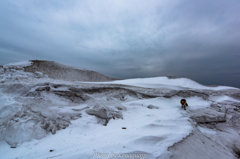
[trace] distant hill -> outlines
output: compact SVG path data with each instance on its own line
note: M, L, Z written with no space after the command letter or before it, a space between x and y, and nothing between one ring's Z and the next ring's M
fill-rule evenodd
M48 76L49 78L62 80L73 81L80 81L97 82L112 81L117 79L113 78L112 78L99 73L94 71L88 70L83 69L71 66L64 65L53 61L37 60L31 60L29 61L33 63L31 65L24 67L25 71L34 73L37 72L42 72L43 74Z

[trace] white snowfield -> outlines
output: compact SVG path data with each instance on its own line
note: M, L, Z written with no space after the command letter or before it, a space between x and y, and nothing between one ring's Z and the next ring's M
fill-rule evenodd
M166 77L145 78L100 82L96 82L95 77L89 77L90 79L94 78L95 82L73 81L49 78L47 74L40 72L25 72L24 66L30 67L35 62L22 62L17 64L5 65L0 70L0 158L7 159L51 159L92 159L97 158L118 159L147 159L194 158L236 158L240 149L239 139L240 127L239 119L235 118L238 114L240 103L239 96L240 92L238 88L224 86L212 87L205 86L186 78L179 78L173 79ZM187 110L182 109L180 102L181 98L186 98L188 105ZM109 78L97 76L100 81ZM229 126L234 124L234 128Z
M190 79L186 78L173 78L173 79L166 77L154 77L150 78L138 78L134 79L118 80L110 82L104 82L102 83L111 84L120 84L133 86L149 88L156 88L183 89L200 89L213 90L218 91L216 90L234 89L238 89L238 88L226 86L205 86L198 83Z
M11 66L15 66L24 67L29 66L33 63L30 61L20 61L22 62L17 62L11 63L4 65L6 67Z

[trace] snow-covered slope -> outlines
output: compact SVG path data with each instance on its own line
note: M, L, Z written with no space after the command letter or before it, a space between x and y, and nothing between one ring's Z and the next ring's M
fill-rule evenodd
M20 158L24 159L33 158L39 159L46 158L71 159L110 158L143 159L197 158L237 158L240 151L239 137L240 131L240 90L236 88L223 86L213 87L204 86L190 79L161 77L110 81L112 79L103 75L52 62L47 61L32 61L6 65L0 68L0 159ZM187 100L188 106L186 111L181 108L180 101L183 97Z
M115 84L119 84L135 86L149 88L169 88L178 89L177 87L185 89L202 89L215 90L234 89L239 89L237 88L226 86L205 86L194 81L190 79L186 78L178 78L160 77L154 77L152 78L141 78L122 80L118 80L111 82L103 82L106 83Z

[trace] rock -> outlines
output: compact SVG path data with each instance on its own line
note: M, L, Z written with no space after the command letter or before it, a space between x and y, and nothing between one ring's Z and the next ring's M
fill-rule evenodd
M89 109L85 112L90 115L95 115L95 116L106 120L105 124L102 125L108 126L107 125L108 123L111 118L119 118L123 119L121 111L114 111L113 109L109 108L106 107L98 104L97 104L91 109Z
M150 105L146 108L153 109L160 109L156 106Z
M194 120L198 123L209 123L216 122L214 123L222 122L226 122L226 114L221 112L217 112L216 110L212 109L198 109L196 110L191 112L191 114L190 118Z
M43 78L44 76L42 72L35 71L37 72L34 73L35 77L39 78Z
M112 81L117 79L113 78L112 78L99 73L94 71L82 69L71 66L64 65L56 62L51 61L39 60L31 60L32 64L32 65L24 67L24 71L33 73L40 72L45 76L47 76L50 78L54 79L58 79L70 81L88 81L95 82Z
M50 89L50 87L48 86L44 87L40 87L35 90L37 91L49 91Z

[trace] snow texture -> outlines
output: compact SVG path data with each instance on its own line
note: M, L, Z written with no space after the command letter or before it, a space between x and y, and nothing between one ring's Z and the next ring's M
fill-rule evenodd
M73 159L104 158L165 159L176 158L180 159L189 158L193 159L206 158L238 158L240 154L240 142L239 138L240 130L240 89L224 86L213 87L205 86L186 78L157 77L153 78L121 80L116 80L93 71L84 70L54 62L33 60L35 61L17 63L0 67L0 158L8 159L15 158L21 158L25 159L32 158L40 159L44 158ZM186 111L181 108L180 100L183 98L187 99L188 106Z

